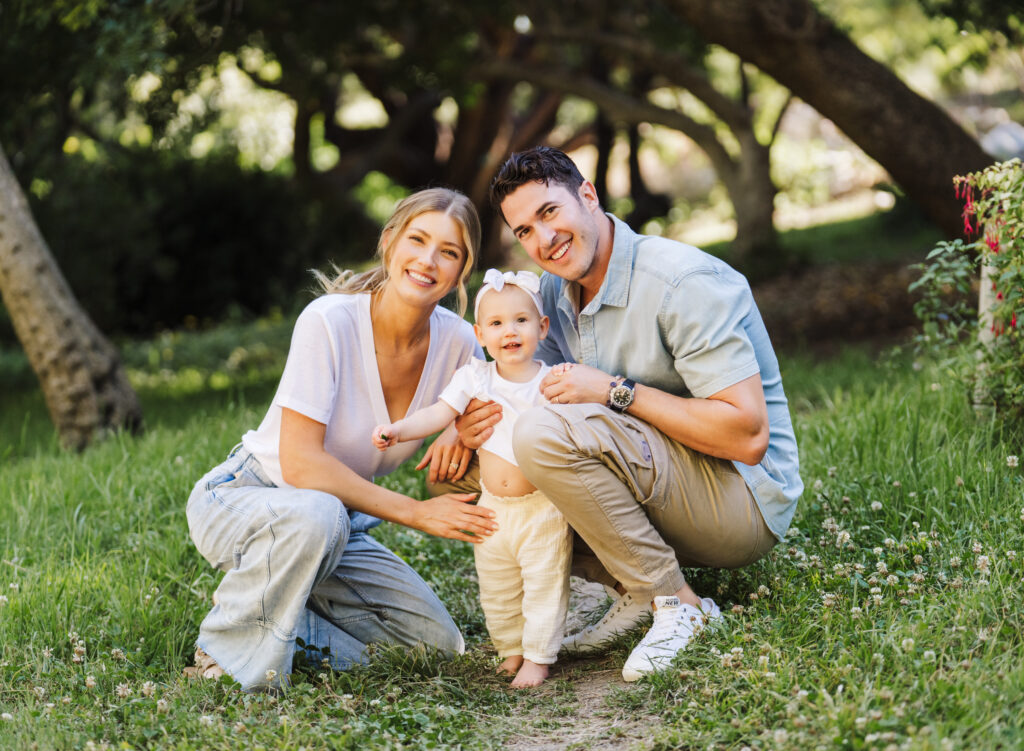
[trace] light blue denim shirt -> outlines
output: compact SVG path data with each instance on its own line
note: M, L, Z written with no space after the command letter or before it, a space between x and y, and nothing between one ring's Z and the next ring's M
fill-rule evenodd
M778 362L746 279L724 262L692 246L659 237L640 235L609 213L614 226L614 248L603 285L584 310L577 314L578 285L547 273L542 276L541 296L551 323L547 339L542 342L537 356L549 364L577 361L679 396L705 398L760 372L770 421L769 447L763 460L756 466L733 462L753 493L768 528L781 540L790 525L803 485L799 473L798 452Z

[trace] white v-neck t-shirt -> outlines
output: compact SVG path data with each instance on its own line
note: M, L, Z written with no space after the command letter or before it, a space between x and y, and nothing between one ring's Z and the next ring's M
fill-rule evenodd
M423 441L401 442L382 452L370 440L374 426L392 422L386 407L377 364L370 313L370 294L357 294L327 294L311 302L297 319L285 368L273 401L258 430L247 432L241 440L245 448L255 455L271 480L280 487L290 487L282 478L279 450L282 408L288 408L326 425L325 450L368 481L391 472L415 453ZM474 358L483 359L483 352L476 340L471 325L447 309L437 306L431 314L429 347L423 371L408 413L434 403L457 369Z

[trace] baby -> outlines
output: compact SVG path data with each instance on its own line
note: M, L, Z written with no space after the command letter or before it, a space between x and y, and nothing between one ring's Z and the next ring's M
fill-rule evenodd
M568 599L568 580L571 552L570 532L563 515L521 474L512 451L512 432L517 414L546 402L538 385L551 368L532 358L539 343L547 334L549 320L542 312L538 275L527 271L503 273L490 268L476 298L474 331L493 362L474 360L458 369L437 402L392 424L375 427L372 442L382 451L400 441L414 440L441 431L459 415L473 398L500 402L503 417L479 452L481 491L478 505L495 510L499 530L484 542L473 546L483 609L489 634L502 661L498 671L515 676L511 685L516 688L538 686L548 677L549 665L556 661L563 631ZM555 368L572 368L568 363Z

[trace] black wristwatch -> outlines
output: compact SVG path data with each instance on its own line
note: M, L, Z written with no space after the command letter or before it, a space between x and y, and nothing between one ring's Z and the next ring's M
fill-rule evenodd
M634 402L636 382L628 378L620 380L614 380L610 383L610 387L608 395L607 406L611 409L620 413L624 412Z

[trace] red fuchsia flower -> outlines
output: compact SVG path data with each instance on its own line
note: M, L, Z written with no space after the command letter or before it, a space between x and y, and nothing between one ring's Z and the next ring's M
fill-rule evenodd
M1001 292L997 292L996 298L998 299L996 300L1002 300L1003 298L1003 293Z
M1017 318L1016 313L1013 313L1012 315L1010 324L1011 328L1015 328L1016 326Z
M985 240L986 244L993 253L998 254L1000 247L998 236L994 233L986 233Z
M969 210L965 208L963 214L963 218L964 222L963 229L964 233L967 235L973 234L974 228L971 223Z

